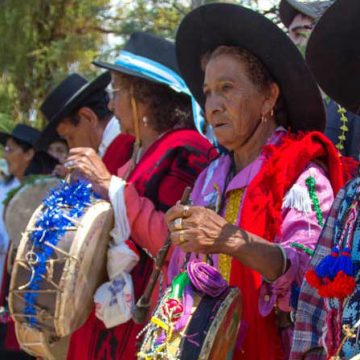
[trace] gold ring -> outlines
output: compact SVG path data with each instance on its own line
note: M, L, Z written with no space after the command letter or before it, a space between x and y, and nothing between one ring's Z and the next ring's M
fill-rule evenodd
M176 218L174 221L174 228L177 230L181 230L183 229L182 224L182 220L184 219L180 218Z
M184 218L188 217L190 208L188 205L185 205L183 208L183 217L186 217Z
M179 245L180 245L186 242L186 240L184 238L184 231L182 230L180 231L179 232Z

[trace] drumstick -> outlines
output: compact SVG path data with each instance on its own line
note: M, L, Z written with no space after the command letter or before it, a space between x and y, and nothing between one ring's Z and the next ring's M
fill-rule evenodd
M169 234L164 244L158 253L153 270L148 283L143 294L138 301L133 312L132 318L135 323L143 323L146 319L148 313L150 309L150 302L151 296L159 276L169 250L171 245L170 235ZM188 203L191 191L191 187L186 187L184 191L181 199L180 204L185 205Z

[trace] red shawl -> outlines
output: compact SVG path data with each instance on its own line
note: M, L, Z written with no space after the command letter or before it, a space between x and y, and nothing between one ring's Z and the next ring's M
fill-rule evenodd
M336 149L329 139L319 132L313 132L297 136L286 135L279 146L269 145L264 148L267 159L259 172L247 189L247 195L244 199L240 227L252 233L271 241L281 230L281 209L284 196L300 175L310 161L320 161L327 169L335 196L344 183L343 167ZM264 318L259 313L258 307L259 291L262 279L258 273L244 266L233 258L230 283L239 287L244 295L243 314L242 318L246 324L250 324L241 351L235 352L234 359L261 360L284 360L274 313Z
M208 141L194 130L174 130L167 133L151 145L141 160L130 175L128 181L134 184L140 196L144 196L152 200L157 210L165 211L175 204L180 198L186 186L192 186L199 174L217 154L211 147ZM73 334L67 360L90 360L94 359L109 360L117 360L122 359L127 360L136 359L136 354L138 350L136 337L144 325L138 325L131 321L110 329L106 329L103 323L92 313L85 325ZM140 249L141 260L132 272L136 300L141 296L151 273L153 261Z

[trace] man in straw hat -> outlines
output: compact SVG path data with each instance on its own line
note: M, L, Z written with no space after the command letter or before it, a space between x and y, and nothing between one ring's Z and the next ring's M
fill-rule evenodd
M360 351L359 335L360 313L359 273L360 265L360 178L358 174L338 193L311 261L310 266L300 292L291 356L291 360L304 359L358 359ZM307 62L321 88L343 107L355 113L360 113L360 49L358 45L360 38L360 23L358 19L360 12L360 2L356 0L337 0L320 19L309 40L306 55Z

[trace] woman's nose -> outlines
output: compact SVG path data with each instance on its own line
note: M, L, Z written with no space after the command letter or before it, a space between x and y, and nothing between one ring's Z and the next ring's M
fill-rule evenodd
M223 106L220 97L215 94L213 94L208 96L207 97L205 103L205 113L206 117L209 117L214 114L222 110Z

